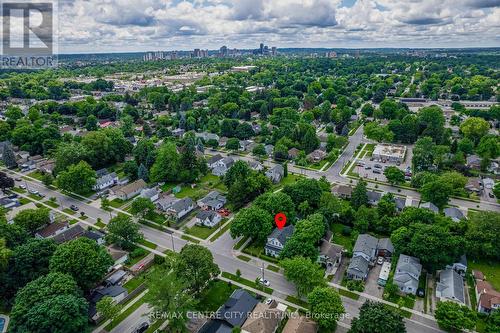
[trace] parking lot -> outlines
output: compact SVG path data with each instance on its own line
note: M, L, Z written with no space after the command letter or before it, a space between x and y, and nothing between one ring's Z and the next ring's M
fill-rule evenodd
M358 159L352 171L356 173L361 177L375 180L385 182L387 182L387 180L383 173L385 169L390 166L394 166L405 172L411 170L412 148L411 146L407 146L406 154L404 160L400 163L393 162L388 160L383 160L377 159L371 156L371 154L365 154L362 158ZM407 175L411 175L410 173Z
M378 284L378 280L382 265L376 264L370 271L366 280L364 292L370 295L381 298L383 294L384 288Z

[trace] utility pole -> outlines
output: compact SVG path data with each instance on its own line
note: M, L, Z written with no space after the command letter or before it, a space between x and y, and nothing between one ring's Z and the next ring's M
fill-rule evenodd
M175 247L174 243L173 232L171 232L171 236L172 246L173 251L175 252Z

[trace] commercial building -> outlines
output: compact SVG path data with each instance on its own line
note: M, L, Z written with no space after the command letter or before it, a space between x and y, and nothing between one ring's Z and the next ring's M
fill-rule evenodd
M378 144L375 148L371 156L375 159L383 161L388 161L396 163L397 162L401 163L404 161L406 152L406 147L401 145L383 144Z

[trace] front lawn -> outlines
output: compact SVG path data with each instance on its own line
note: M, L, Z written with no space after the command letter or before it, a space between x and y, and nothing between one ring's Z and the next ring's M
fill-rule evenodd
M139 242L141 244L147 247L152 249L156 249L157 247L157 245L147 240L143 239L143 240Z
M234 290L239 289L238 287L234 285L224 281L214 280L209 282L208 286L202 291L198 297L199 301L197 305L197 310L204 312L213 312L217 311L220 306L228 299Z
M43 174L39 171L34 171L30 173L26 176L28 176L32 178L36 179L40 181L42 181L43 177Z
M125 204L127 202L118 198L115 198L109 202L109 205L114 208L119 208Z
M288 175L281 180L280 185L284 187L284 186L293 184L299 180L304 178L303 176L289 173Z
M263 286L260 284L256 284L255 281L251 281L247 279L240 277L237 276L228 272L222 272L221 275L226 278L255 289L260 290L268 294L272 294L273 293L273 289L268 287Z
M121 313L110 323L105 327L105 330L109 332L119 324L126 318L135 311L143 304L145 303L145 296L147 295L145 295L139 299L128 308Z
M486 262L488 261L473 262L471 259L468 263L469 269L474 270L479 270L484 274L486 279L496 290L500 290L500 263L496 262Z
M63 208L63 212L67 213L66 214L74 215L77 213L69 208L65 208L64 210Z
M202 239L206 239L215 232L218 228L215 227L213 228L202 226L195 225L185 230L185 233Z

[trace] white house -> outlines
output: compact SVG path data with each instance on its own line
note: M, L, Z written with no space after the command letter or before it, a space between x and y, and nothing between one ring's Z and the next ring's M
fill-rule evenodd
M394 284L398 286L401 292L415 295L418 287L419 278L421 273L422 266L419 259L417 258L402 254L401 254L398 261L393 279Z
M196 224L201 225L212 228L213 227L217 225L222 219L221 215L216 212L212 210L205 211L203 210L196 215Z
M96 191L101 191L105 189L113 186L117 183L119 179L116 173L112 172L113 173L106 174L100 177L96 180L96 184L92 188Z
M180 219L190 212L194 207L194 203L192 199L188 197L181 199L173 203L171 207L167 209L167 213L173 216L177 219Z
M212 174L216 175L217 176L224 176L234 163L235 162L233 158L229 157L226 157L216 162L215 165L212 170Z
M290 225L281 229L275 228L272 233L268 236L267 241L265 247L265 253L269 256L278 257L280 253L283 249L288 239L292 236L294 229L294 225Z
M197 201L197 205L202 209L217 210L221 209L226 203L226 197L221 194L217 191L212 191L209 193L203 198Z

